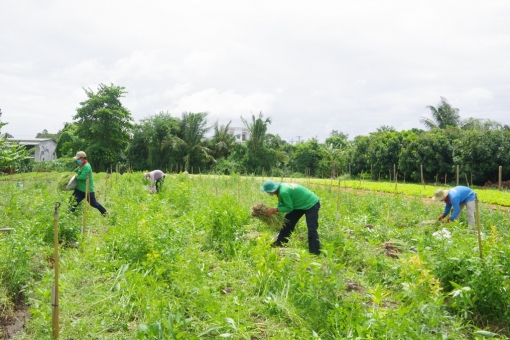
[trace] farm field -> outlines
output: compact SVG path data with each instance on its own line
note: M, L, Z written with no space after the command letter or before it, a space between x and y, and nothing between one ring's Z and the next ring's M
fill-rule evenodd
M437 187L399 183L396 191L394 183L292 179L305 185L320 197L319 230L324 253L319 257L308 254L306 224L302 218L287 248L273 248L269 246L277 232L250 216L251 207L257 203L275 206L277 199L258 190L265 178L232 176L168 175L161 194L149 194L141 173L107 176L103 173L95 174L96 197L111 214L103 218L98 211L82 203L76 213L67 213L69 193L57 190L58 173L40 177L0 182L0 218L3 228L14 228L13 232L0 234L0 325L7 323L21 305L25 305L31 316L13 339L51 339L51 288L54 276L53 237L55 202L61 202L58 213L60 243L60 339L412 339L481 339L489 337L505 339L510 335L510 214L505 210L499 210L480 204L482 258L476 230L468 228L464 212L459 222L444 224L435 221L444 208L442 203L424 203L424 197L430 197ZM475 190L481 203L507 205L509 192L494 190ZM4 326L0 332L0 339L8 337ZM344 187L368 191L354 192Z

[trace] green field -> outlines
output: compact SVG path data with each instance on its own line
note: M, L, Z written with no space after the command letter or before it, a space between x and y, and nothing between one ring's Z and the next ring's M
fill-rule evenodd
M230 176L173 175L167 177L162 193L155 195L148 192L141 173L118 175L95 174L96 197L111 213L105 219L92 207L82 204L76 213L67 213L69 193L57 190L58 174L47 173L0 181L0 218L3 228L14 228L13 232L0 234L0 312L4 321L14 314L16 306L25 305L31 316L15 339L52 339L51 287L54 281L53 234L55 219L55 202L61 202L57 217L60 237L60 339L448 339L506 338L510 333L510 216L506 210L493 208L483 203L507 205L509 193L495 190L476 190L480 201L481 257L477 231L468 228L465 213L461 215L460 222L444 224L435 221L444 207L427 199L438 187L405 184L351 181L299 180L321 198L319 233L324 253L318 257L308 254L305 220L300 221L287 248L270 248L275 231L250 216L251 206L258 202L276 206L276 199L258 190L265 178Z

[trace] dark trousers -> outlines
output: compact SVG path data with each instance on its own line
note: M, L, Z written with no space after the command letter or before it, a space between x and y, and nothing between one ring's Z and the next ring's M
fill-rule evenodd
M156 179L155 185L157 193L159 193L164 182L164 180L165 176L162 177L157 180Z
M79 204L79 203L85 199L86 193L81 191L77 189L75 189L73 193L73 196L71 196L71 207L70 212L74 212ZM93 207L97 209L103 214L106 212L106 209L96 200L94 192L90 192L92 193L89 193L89 199L87 200L90 204Z
M288 242L288 239L294 230L296 225L300 218L304 215L306 216L306 222L308 230L308 236L309 252L313 254L320 254L320 245L319 236L317 231L318 227L318 215L320 207L320 201L313 206L307 210L295 210L290 212L285 215L287 221L281 230L275 243L278 245L281 245Z

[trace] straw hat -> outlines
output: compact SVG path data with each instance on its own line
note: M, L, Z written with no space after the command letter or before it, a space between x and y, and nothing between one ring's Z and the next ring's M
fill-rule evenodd
M75 157L73 157L74 159L85 158L87 157L85 152L83 151L78 151Z
M445 190L439 189L435 191L434 196L430 197L434 200L437 201L443 201L447 196L449 191L447 190Z

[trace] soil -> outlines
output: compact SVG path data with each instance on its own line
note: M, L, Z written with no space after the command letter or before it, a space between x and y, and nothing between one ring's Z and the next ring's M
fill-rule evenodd
M491 181L487 181L483 187L481 188L484 189L489 189L498 188L498 183L492 183ZM510 180L506 180L508 181L502 181L501 186L502 189L510 189Z
M16 305L13 313L6 315L0 315L0 340L4 340L11 339L19 332L23 329L25 323L30 317L30 313L28 312L28 308L25 304L21 302Z

